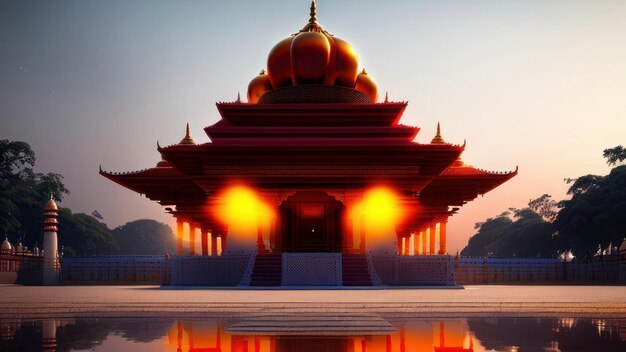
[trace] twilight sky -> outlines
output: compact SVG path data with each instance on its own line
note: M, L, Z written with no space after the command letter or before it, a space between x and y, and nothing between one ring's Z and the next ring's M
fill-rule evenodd
M422 127L416 141L429 142L439 121L448 142L468 144L463 160L486 170L503 171L521 167L518 177L464 207L449 223L449 251L462 248L473 231L473 224L513 206L519 207L546 192L561 200L567 188L562 178L609 171L601 155L603 149L626 142L626 1L530 0L335 1L319 0L317 17L324 28L354 45L363 65L391 100L409 100L409 106L400 123ZM156 204L99 176L98 164L111 171L131 171L153 166L159 159L155 143L172 144L183 138L185 122L190 122L196 142L208 141L201 128L217 121L216 101L233 101L240 90L244 96L248 82L264 67L268 52L275 43L300 29L308 21L309 1L142 1L5 1L0 2L0 139L29 141L37 156L37 171L62 173L71 193L61 205L79 212L99 211L111 227L140 218L152 218L171 224L173 220Z

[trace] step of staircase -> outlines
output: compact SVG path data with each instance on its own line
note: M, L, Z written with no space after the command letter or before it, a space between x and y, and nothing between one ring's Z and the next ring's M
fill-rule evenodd
M251 277L250 286L280 286L282 277L282 256L279 254L260 254L256 256L253 270Z
M343 286L372 286L372 281L369 269L366 255L358 254L344 254L342 257L342 270Z

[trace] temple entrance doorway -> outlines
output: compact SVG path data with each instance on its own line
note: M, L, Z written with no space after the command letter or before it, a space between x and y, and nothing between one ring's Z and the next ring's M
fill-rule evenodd
M280 207L282 247L285 252L341 252L342 246L342 224L344 209L344 205L333 197L321 191L302 191L296 193L285 200Z

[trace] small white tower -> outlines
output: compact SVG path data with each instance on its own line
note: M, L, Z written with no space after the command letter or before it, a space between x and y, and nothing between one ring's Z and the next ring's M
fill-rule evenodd
M58 257L57 226L58 207L52 198L46 203L44 210L44 247L43 270L43 285L58 285L59 281L58 268L59 268Z

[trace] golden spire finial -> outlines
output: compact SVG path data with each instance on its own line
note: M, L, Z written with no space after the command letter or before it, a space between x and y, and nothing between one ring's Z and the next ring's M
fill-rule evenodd
M310 10L310 16L309 23L317 23L316 8L316 1L314 0L312 0Z
M388 97L388 93L386 90L385 94L384 103L388 103L389 102Z
M317 20L316 5L316 1L312 0L310 10L310 18L308 22L300 32L316 32L321 33L325 32L321 26L319 24Z
M445 142L441 135L440 123L438 121L437 126L436 134L434 137L431 141L431 144L444 144Z
M186 132L185 137L181 140L179 144L187 145L191 144L195 144L195 142L192 138L190 134L190 130L189 123L187 123L186 126Z

